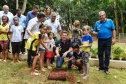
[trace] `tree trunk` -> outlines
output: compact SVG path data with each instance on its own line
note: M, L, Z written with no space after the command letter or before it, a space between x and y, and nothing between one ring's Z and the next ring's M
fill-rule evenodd
M124 27L123 14L122 10L119 5L118 3L118 7L120 11L121 15L121 25L122 33L124 33Z
M21 11L23 15L26 9L27 0L24 0L22 10Z
M18 0L16 0L16 9L18 9Z
M117 36L119 34L118 30L119 32L118 28L119 30L118 21L117 8L117 2L118 1L114 0L114 10L115 16L116 26L116 30L117 34L116 32Z

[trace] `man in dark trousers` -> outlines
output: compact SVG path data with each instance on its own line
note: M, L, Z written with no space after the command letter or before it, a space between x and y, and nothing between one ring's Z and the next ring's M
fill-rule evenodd
M113 46L116 42L116 33L114 25L112 20L111 19L107 19L106 17L106 13L104 11L100 11L99 14L99 16L100 20L96 22L94 29L93 34L98 35L98 51L99 65L99 69L97 69L97 71L104 70L105 73L108 74L109 74L109 70L108 72L109 66L110 57L111 49L111 44L113 44ZM103 54L105 51L105 61L103 55ZM112 39L112 34L113 36L113 42Z

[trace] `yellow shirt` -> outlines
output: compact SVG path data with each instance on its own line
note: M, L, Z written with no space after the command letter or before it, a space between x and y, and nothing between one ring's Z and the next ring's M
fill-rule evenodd
M28 50L36 51L36 46L39 44L40 40L38 39L42 39L43 35L39 32L37 32L33 34L33 37L30 37L27 41L25 48Z
M82 50L85 51L90 51L90 47L82 47ZM85 41L87 42L83 42L83 45L89 45L89 41Z
M0 36L0 40L3 41L8 40L7 33L1 33ZM0 31L7 31L9 29L9 25L7 23L7 25L3 27L1 23L0 27Z

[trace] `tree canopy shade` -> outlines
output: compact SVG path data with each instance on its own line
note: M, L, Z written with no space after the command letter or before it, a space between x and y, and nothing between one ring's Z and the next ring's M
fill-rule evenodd
M88 25L94 27L95 23L95 22L99 20L98 12L104 10L106 12L107 18L108 18L112 19L114 23L116 28L117 34L121 32L123 33L126 32L126 0L22 0L18 0L18 8L22 9L22 8L24 1L28 2L27 3L26 8L27 9L21 12L25 14L23 15L26 15L28 11L32 10L32 8L34 5L38 5L39 7L39 11L44 11L44 9L46 6L50 6L53 10L54 11L56 11L61 16L60 21L62 26L63 25L70 29L71 28L72 28L73 23L75 20L79 20L81 24L81 28L80 26L81 29L83 25ZM10 11L15 15L16 3L17 0L2 0L0 4L0 10L2 10L2 6L6 4L7 5L10 7Z

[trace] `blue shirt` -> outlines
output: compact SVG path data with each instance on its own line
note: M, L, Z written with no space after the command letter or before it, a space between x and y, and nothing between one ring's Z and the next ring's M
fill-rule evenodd
M85 35L82 36L82 42L89 41L89 43L92 43L93 41L92 37L89 33L87 36ZM91 47L90 50L91 52Z
M56 47L60 48L59 49L59 53L61 57L66 51L68 51L71 46L71 40L69 39L67 39L65 45L62 41L62 37L61 39L58 39L56 43Z
M27 13L26 22L26 27L27 27L29 20L36 17L38 13L34 15L33 12L34 11L30 11Z
M23 15L22 14L19 18L16 14L14 17L18 17L19 21L19 25L20 25L24 28L26 28L26 17ZM14 21L13 20L13 25L15 25Z
M44 19L44 22L47 20L51 19L48 15L47 18Z
M98 33L98 38L103 39L107 39L111 37L112 35L112 30L115 30L115 28L112 20L111 19L107 19L104 23L102 23L99 21L97 21L95 25L94 30L95 31Z

